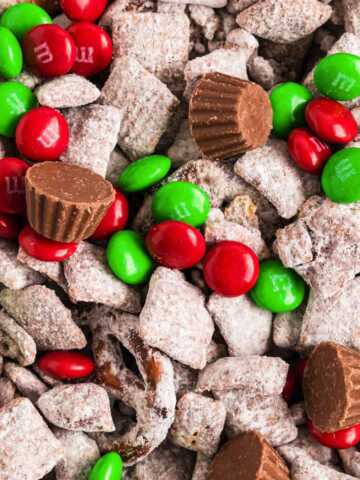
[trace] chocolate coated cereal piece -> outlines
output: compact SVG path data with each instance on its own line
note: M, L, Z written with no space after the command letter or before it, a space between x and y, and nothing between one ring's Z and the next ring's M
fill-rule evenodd
M112 183L116 184L118 180L121 173L130 163L123 153L118 150L114 150L111 154L107 169L106 176L105 178Z
M189 392L179 399L177 403L175 420L170 431L170 438L176 444L182 447L211 456L215 454L218 448L221 434L225 425L226 411L224 405L220 402L195 393Z
M108 306L133 313L139 312L141 308L140 301L140 295L135 289L123 283L112 274L107 265L105 252L103 248L83 241L78 247L74 255L64 262L64 272L68 287L68 292L71 299L75 302L90 302L104 304Z
M193 21L202 28L204 37L208 40L213 40L216 33L221 27L221 21L220 17L216 14L214 9L210 7L202 5L190 5L189 10L190 16Z
M290 406L290 412L295 425L300 426L305 425L307 421L307 419L305 409L304 402L299 402Z
M292 480L355 480L355 477L347 475L313 460L307 456L303 456L305 457L298 458L296 462L292 465L291 472L291 476Z
M36 404L42 413L49 422L54 425L67 430L91 432L110 432L115 430L111 414L109 398L105 389L93 383L80 383L72 385L60 385L55 387L42 395L38 400Z
M16 244L0 238L0 283L11 289L21 289L30 285L41 283L43 283L44 279L39 273L24 265L17 260L17 253L18 249Z
M117 22L119 17L125 12L136 12L140 13L153 12L156 10L156 6L153 0L115 0L110 4L101 18L100 17L99 24L100 26L106 29L112 29L113 24Z
M198 453L197 456L195 465L193 473L191 480L207 480L208 478L209 469L212 459L202 454Z
M304 312L303 309L297 309L295 311L277 314L274 319L273 326L273 341L276 346L281 348L293 350L297 350L301 331Z
M352 33L358 36L360 35L360 4L358 0L346 0L343 4L344 12L345 28L346 32Z
M9 361L5 363L4 369L4 373L16 386L16 387L23 396L29 398L32 402L36 402L40 396L48 390L48 387L30 370L26 368L20 366L15 363Z
M103 103L116 107L120 110L122 118L118 141L120 148L127 154L134 159L153 153L162 135L166 130L173 114L178 106L179 102L166 86L155 76L149 72L134 58L123 56L114 63L111 73L102 90L102 99Z
M6 313L2 310L0 310L0 353L3 357L7 357L16 360L20 365L25 366L30 365L35 362L36 352L36 346L32 337Z
M0 377L0 409L4 406L10 402L15 398L16 388L14 384L9 379L4 377Z
M355 446L353 448L338 450L338 453L341 459L345 472L358 478L359 478L360 474L360 453Z
M149 289L144 307L140 315L140 335L149 345L159 349L178 361L193 368L198 369L205 367L206 363L207 349L210 343L214 330L214 326L211 318L204 305L204 296L197 288L185 281L184 276L180 271L159 267L151 277Z
M286 78L280 64L274 60L265 58L261 56L256 56L253 58L251 58L248 64L249 75L251 79L262 86L265 90L269 90L273 88L276 84L283 82Z
M38 480L52 470L55 465L59 462L63 454L61 445L52 433L39 413L29 400L24 398L18 398L5 405L0 411L0 478L3 480Z
M175 137L174 141L169 149L168 148L167 155L171 158L173 167L179 167L186 163L186 162L200 158L201 156L200 150L196 143L192 137L190 132L188 120L184 120L181 125L179 130Z
M332 11L331 7L325 5L317 0L263 0L252 5L238 15L236 20L239 25L253 34L265 39L280 43L290 43L300 39L313 32L322 25L330 18Z
M39 286L35 285L16 291L7 289L3 289L0 293L0 302L4 308L33 338L39 350L54 350L81 349L86 346L86 339L83 333L72 320L71 313L62 303L53 291L45 286Z
M207 307L212 317L227 345L230 356L257 355L263 355L268 350L271 338L272 322L272 313L259 308L245 295L233 298L227 298L214 293L210 296Z
M60 442L64 450L64 458L56 465L56 480L86 480L89 472L98 459L100 455L98 447L95 441L82 432L75 432L58 429L54 429L54 435Z
M41 85L35 92L40 105L47 106L53 108L61 108L80 107L95 102L100 96L101 92L92 82L81 76L74 74L70 74L55 78Z
M225 6L226 4L226 0L175 0L164 0L165 2L174 3L180 3L196 5L202 5L214 8L221 8Z
M286 380L288 369L288 364L279 358L262 356L249 355L241 357L231 357L223 358L207 366L200 374L196 390L199 392L214 391L230 391L234 389L241 390L242 393L247 392L252 392L261 395L272 395L281 394Z
M104 177L105 177L111 153L114 149L116 144L122 119L122 114L118 109L108 105L91 105L86 107L71 109L66 112L65 116L70 128L70 139L68 148L60 159L64 162L69 164L81 166L87 168Z
M172 362L174 373L174 381L177 398L181 397L185 394L189 392L194 391L198 380L198 371L191 368L187 366L173 360Z

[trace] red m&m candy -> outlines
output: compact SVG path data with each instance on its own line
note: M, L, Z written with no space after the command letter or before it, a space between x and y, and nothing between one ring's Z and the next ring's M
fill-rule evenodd
M101 16L105 9L107 4L107 0L60 0L60 5L67 17L74 21L82 21L93 22Z
M346 449L350 448L354 446L360 442L360 425L355 425L351 427L335 432L330 433L326 432L321 432L315 427L311 421L307 421L307 426L308 430L314 438L315 438L323 445L330 448L342 449Z
M288 146L290 155L293 160L301 169L314 174L320 173L327 159L331 156L332 152L329 146L318 138L308 130L303 128L297 128L293 130L288 138Z
M53 77L67 74L74 65L75 57L75 45L71 36L68 32L57 25L53 24L39 25L26 34L23 41L23 49L26 63L42 76L49 77Z
M152 227L148 233L146 239L146 246L152 257L160 264L170 268L184 269L192 267L200 261L205 254L206 246L205 241L201 233L195 228L190 225L177 221L169 220L158 224Z
M94 233L91 238L94 240L99 240L107 238L115 232L123 229L127 223L129 211L128 204L126 197L119 191L115 189L115 199L112 205L110 206L101 222Z
M112 59L112 42L110 37L105 30L98 26L87 22L72 24L68 29L68 31L73 38L76 45L76 59L72 71L77 74L82 76L89 77L97 74L106 68L110 63Z
M313 100L307 105L305 113L307 124L320 138L331 143L345 144L353 140L358 133L358 129L356 121L350 110L334 100L327 98L318 98Z
M259 261L257 256L252 249L239 242L233 241L221 241L213 246L206 255L203 266L204 276L207 285L218 294L231 297L243 295L253 288L258 278L259 272Z
M43 354L38 363L38 367L45 373L55 378L62 380L68 380L82 378L86 377L93 373L95 366L93 360L89 357L81 352L63 351L54 351Z
M24 161L17 158L9 157L0 159L0 212L15 214L23 213L26 211L25 194L25 175L29 165Z
M33 109L24 115L18 124L16 131L16 144L19 151L26 157L34 161L47 161L58 159L68 147L69 139L69 130L67 122L64 116L56 110L48 107L39 107Z
M16 216L0 212L0 238L11 239L15 239L18 235L21 228L22 223L20 218Z
M19 236L19 244L27 254L41 261L63 261L71 257L75 252L77 248L77 244L73 243L67 243L57 242L46 238L40 235L27 225L21 232Z

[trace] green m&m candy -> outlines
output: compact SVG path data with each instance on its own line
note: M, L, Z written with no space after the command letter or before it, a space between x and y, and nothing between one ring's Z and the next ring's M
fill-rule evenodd
M329 56L322 59L317 66L314 73L314 81L317 88L321 93L333 99L342 101L354 99L360 95L360 57L349 53L337 53Z
M145 244L141 236L133 231L127 230L123 230L114 234L109 241L106 252L108 264L113 273L126 284L135 285L142 284L148 280L154 267L153 261L146 251Z
M20 45L17 39L14 35L9 29L0 26L0 75L7 79L17 77L21 73L23 65L23 59L22 50Z
M111 452L102 456L96 463L90 472L88 476L88 480L122 480L123 462L120 455L115 452Z
M37 26L43 24L49 24L53 21L46 11L37 5L32 3L19 3L7 9L0 18L0 25L7 28L12 31L15 36L20 40L31 30Z
M360 201L360 148L345 148L332 155L326 164L322 174L321 181L323 190L328 198L337 203L348 203Z
M273 133L279 137L286 138L294 128L304 126L305 124L305 109L307 104L312 98L311 92L303 85L293 82L285 82L274 88L271 93L270 98L273 110Z
M188 182L180 182L169 183L161 187L155 194L153 199L152 208L153 215L157 223L166 220L174 220L183 222L191 225L197 227L203 224L206 220L209 214L210 208L210 201L207 193L201 188L195 184Z
M286 312L293 311L301 305L305 295L305 284L301 277L292 269L284 267L280 261L271 259L261 262L258 280L254 288L251 290L250 295L254 302L260 307L275 313Z
M118 181L118 184L121 189L126 192L137 192L146 189L162 180L168 173L171 167L171 161L167 156L159 155L150 155L142 158L130 164L121 174Z
M30 89L19 82L10 81L6 82L0 83L0 135L8 137L14 136L17 124L23 114L33 108L38 104L35 96Z

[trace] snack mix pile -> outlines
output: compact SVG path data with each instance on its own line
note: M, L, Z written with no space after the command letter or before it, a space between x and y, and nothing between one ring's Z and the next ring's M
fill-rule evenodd
M33 0L0 0L0 480L355 480L360 475L360 0Z

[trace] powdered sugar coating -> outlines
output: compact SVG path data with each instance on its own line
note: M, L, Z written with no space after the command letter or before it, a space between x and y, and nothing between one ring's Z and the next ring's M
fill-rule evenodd
M173 167L179 167L189 161L196 160L201 157L201 153L195 141L192 137L190 132L188 120L184 120L181 125L179 130L175 137L174 141L169 149L168 148L167 155L171 158Z
M30 370L20 366L13 362L5 362L4 374L15 384L17 388L23 396L29 398L32 402L36 402L40 396L48 390L48 387Z
M321 464L315 461L308 457L304 456L292 465L291 474L293 480L355 480L355 477L339 472L327 466Z
M203 5L208 6L214 8L221 8L225 6L226 4L226 0L176 0L163 0L170 3L183 3L188 4L190 3L194 5Z
M360 453L355 446L353 448L338 450L338 453L342 461L345 471L345 472L358 478L360 475Z
M191 480L207 480L208 476L209 469L212 459L208 457L198 453L197 457L196 462Z
M6 313L2 310L0 310L0 354L4 357L8 357L14 359L16 359L19 364L25 366L30 365L35 361L36 353L36 345L32 337Z
M119 150L114 150L111 154L107 169L106 176L105 178L112 183L116 184L122 171L129 165L129 161L122 152L118 151Z
M7 404L12 401L15 397L16 388L14 384L9 379L4 377L0 377L0 409Z
M287 349L297 350L298 343L301 331L302 325L302 321L304 313L303 309L299 309L295 311L277 314L274 319L273 326L273 340L276 346Z

